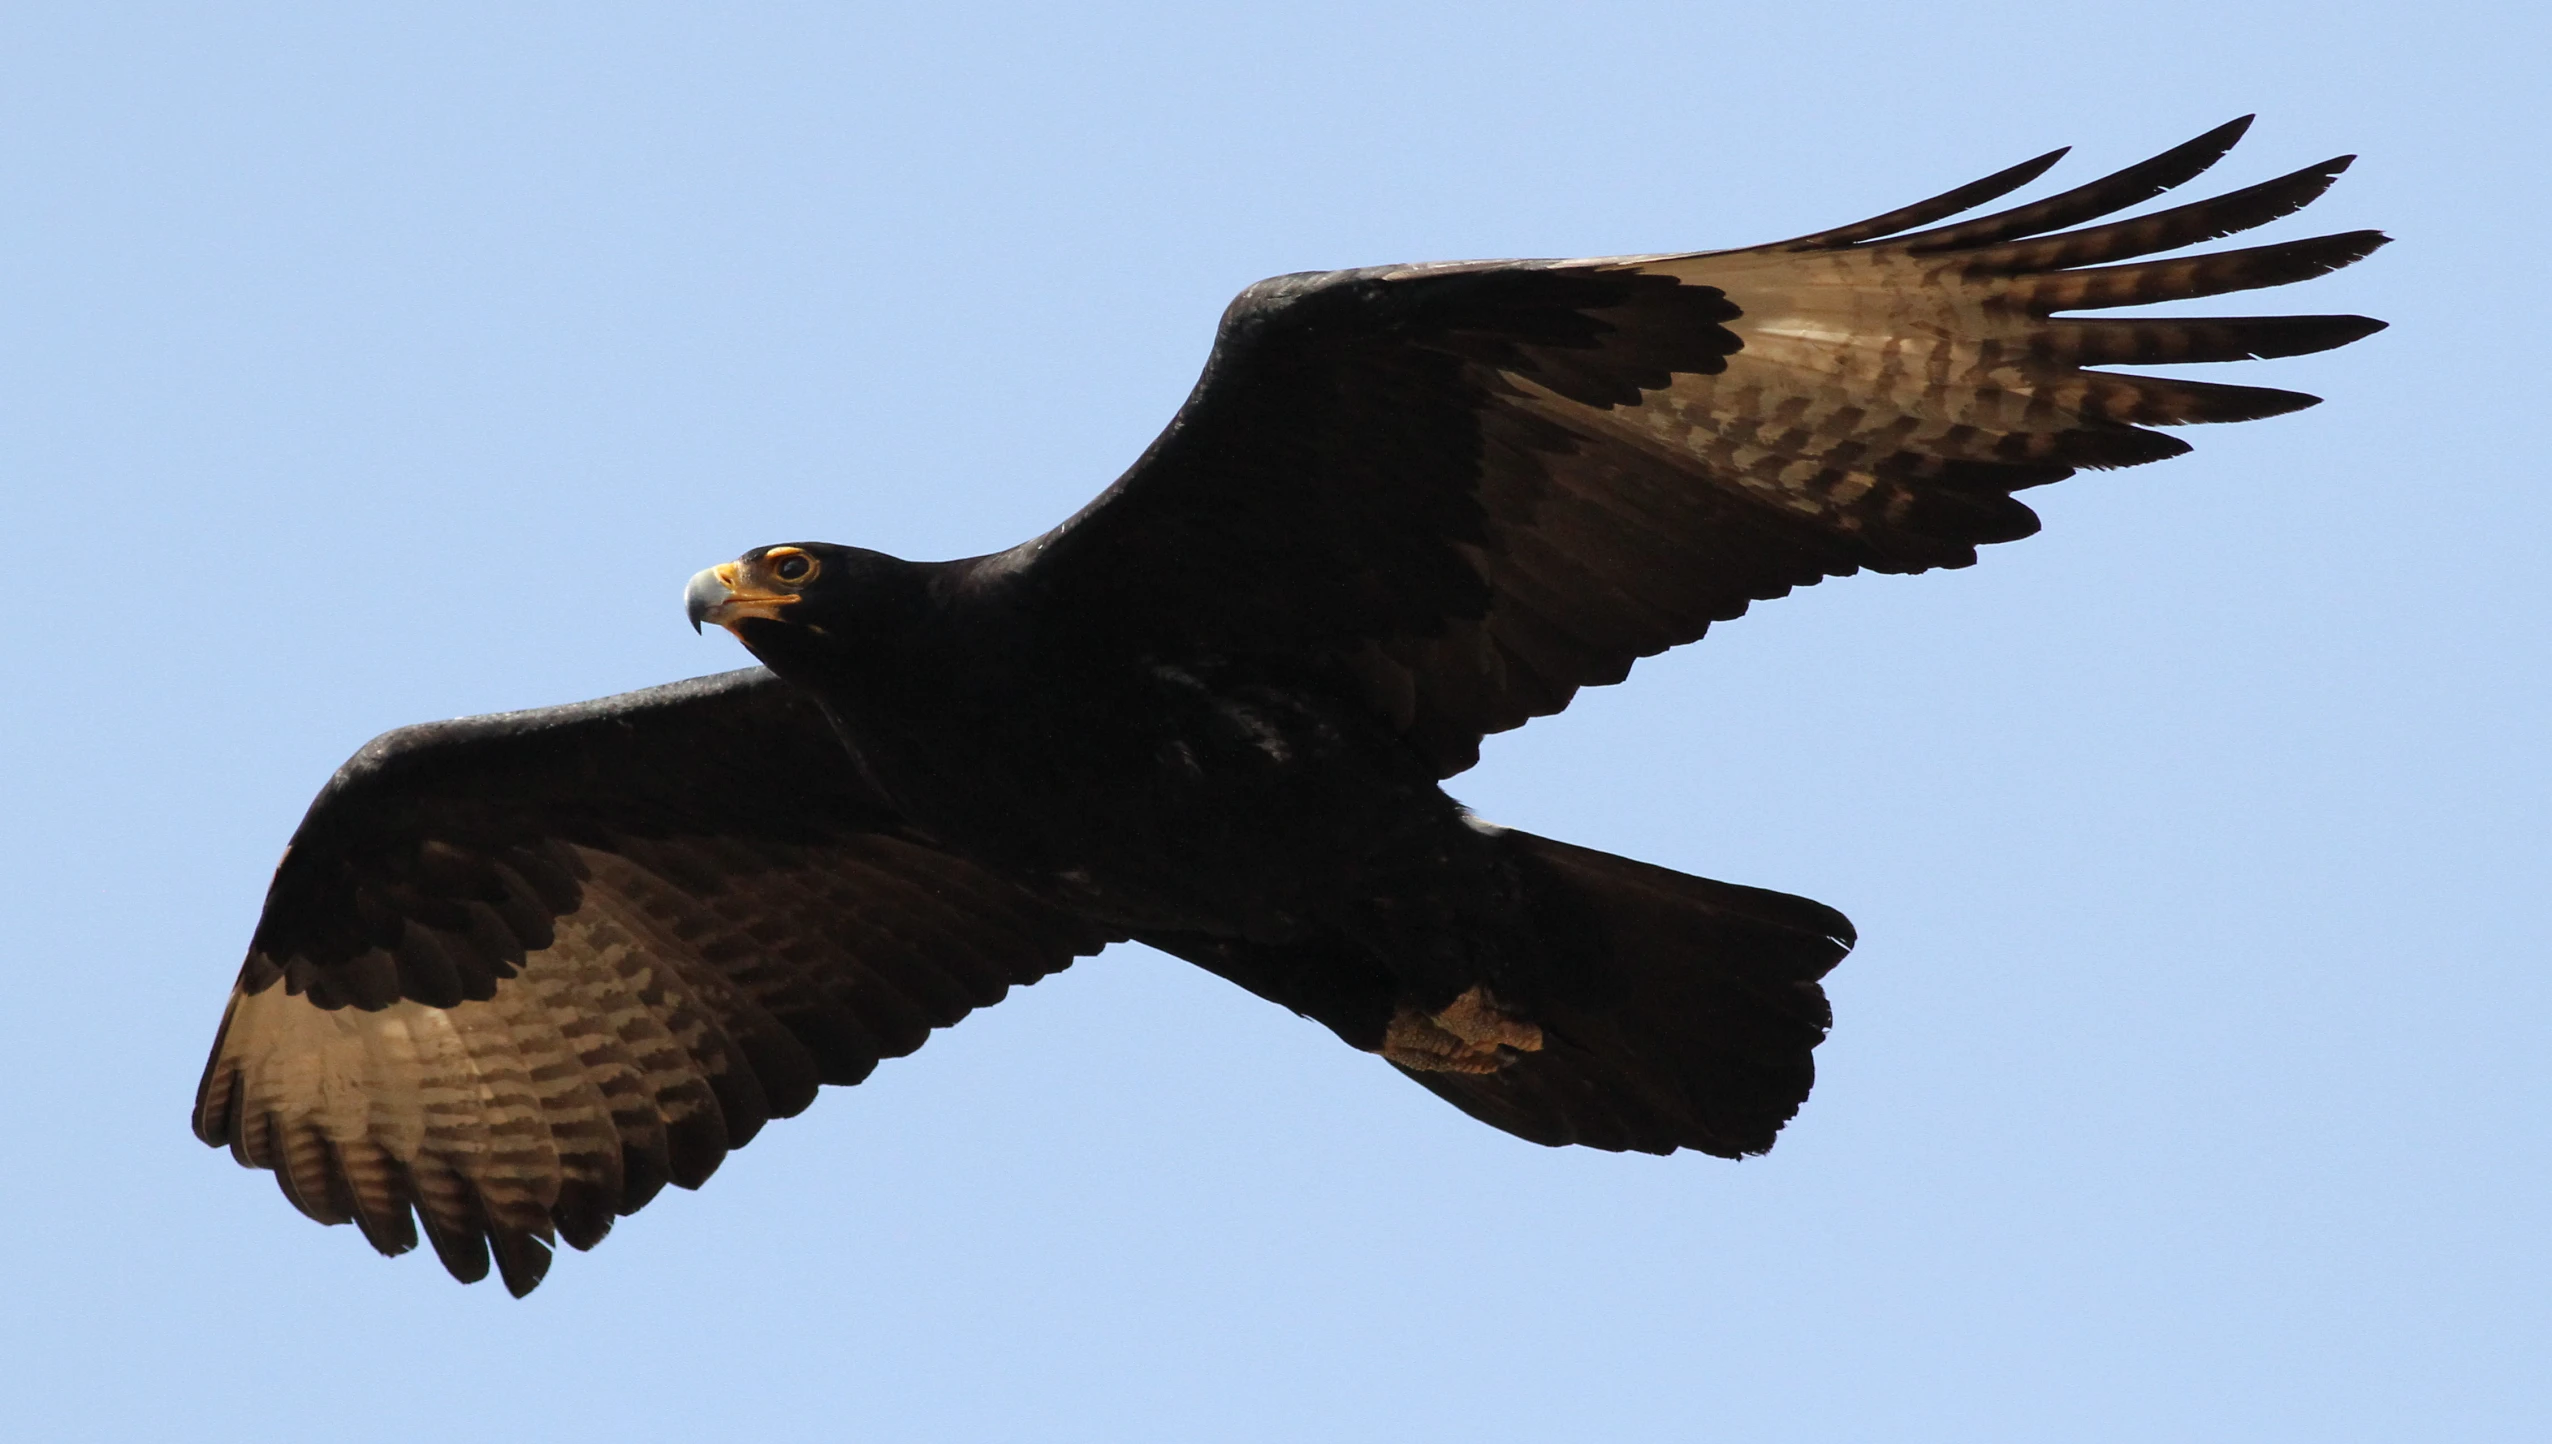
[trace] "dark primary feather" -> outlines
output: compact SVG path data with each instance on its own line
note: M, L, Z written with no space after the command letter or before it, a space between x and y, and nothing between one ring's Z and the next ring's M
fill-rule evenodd
M2355 158L2344 156L2301 169L2283 177L2202 201L2107 225L1986 245L1968 258L1972 268L2022 272L2098 263L2160 252L2223 237L2262 225L2301 209L2324 193ZM1922 252L1960 249L1947 232L1905 238L1907 248Z
M2062 147L1936 196L1862 221L1773 244L1769 248L1806 250L1831 249L1894 235L1974 208L1998 198L2038 178L2066 156L2071 147Z
M2038 519L2011 494L2088 468L2131 466L2180 454L2186 443L2145 427L2260 418L2313 403L2300 393L2083 370L2093 364L2291 355L2338 346L2381 327L2362 316L2055 320L2053 312L2184 299L2308 279L2364 256L2384 240L2370 231L2160 261L2129 259L2254 227L2304 206L2346 166L2345 157L2189 206L2056 235L2182 184L2222 158L2247 118L2084 186L1991 215L1905 234L2034 179L2054 154L1870 221L1751 250L1583 261L1458 263L1288 276L1250 288L1231 306L1197 390L1128 474L1066 524L988 565L1087 638L1176 654L1312 654L1344 672L1446 776L1472 764L1481 736L1563 708L1579 687L1619 681L1635 659L1699 637L1711 623L1826 576L1969 565L1978 546L2030 535Z
M768 1120L800 1112L823 1083L850 1084L968 1014L1104 945L1108 935L1029 891L910 834L864 784L822 713L797 690L756 668L571 707L402 728L358 752L314 804L278 873L198 1094L196 1132L269 1169L298 1208L324 1223L355 1222L384 1253L414 1247L418 1224L452 1273L473 1280L495 1264L517 1294L539 1281L553 1237L585 1249L668 1182L694 1188Z
M2223 158L2247 131L2254 117L2242 116L2147 160L2045 199L1938 229L1894 237L1891 243L1922 254L1974 249L2010 239L2047 233L2135 205L2195 178Z

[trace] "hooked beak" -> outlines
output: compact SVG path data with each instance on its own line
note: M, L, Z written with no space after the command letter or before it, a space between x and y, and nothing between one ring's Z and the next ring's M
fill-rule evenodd
M706 622L733 628L737 622L748 618L777 619L781 608L800 600L796 595L765 590L741 580L738 563L729 562L699 572L690 579L684 594L686 616L698 633Z

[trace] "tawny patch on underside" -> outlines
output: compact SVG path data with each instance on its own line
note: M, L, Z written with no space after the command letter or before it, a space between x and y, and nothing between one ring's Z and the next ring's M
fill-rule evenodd
M1541 1027L1505 1010L1483 986L1474 985L1442 1010L1430 1016L1405 1005L1398 1010L1387 1029L1381 1051L1386 1059L1411 1070L1491 1074L1505 1061L1501 1048L1531 1053L1544 1047Z

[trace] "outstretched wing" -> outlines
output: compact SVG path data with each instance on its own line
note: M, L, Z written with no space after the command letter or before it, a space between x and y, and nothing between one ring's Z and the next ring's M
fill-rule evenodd
M2366 231L2165 260L2134 259L2239 232L2292 212L2321 194L2349 157L2180 208L2070 231L2191 179L2231 149L2247 117L2103 180L1996 215L1920 230L2018 187L2053 165L2061 150L1931 200L1852 226L1746 250L1570 261L1459 263L1286 276L1251 287L1229 308L1199 387L1138 464L1078 516L990 565L1091 644L1149 653L1303 653L1343 670L1446 776L1475 762L1480 737L1562 709L1579 687L1621 681L1634 660L1700 637L1710 623L1828 576L1966 566L1980 545L2028 536L2038 520L2012 493L2092 468L2140 465L2189 449L2148 426L2263 418L2314 403L2298 393L2099 371L2093 365L2231 361L2323 351L2382 328L2362 316L2058 319L2055 313L2194 298L2303 280L2361 259L2385 240Z
M694 1188L768 1119L800 1112L823 1083L850 1084L968 1014L1106 944L1104 933L1015 884L940 850L902 826L864 783L823 715L795 689L756 668L572 706L404 728L365 746L319 794L279 867L200 1087L194 1121L199 1137L275 1174L288 1199L321 1223L353 1222L385 1254L413 1248L419 1224L452 1274L474 1282L495 1262L516 1295L540 1281L555 1237L586 1249L669 1182Z

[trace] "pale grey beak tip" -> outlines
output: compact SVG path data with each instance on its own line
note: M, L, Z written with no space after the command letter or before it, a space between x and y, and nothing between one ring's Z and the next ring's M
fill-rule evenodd
M717 577L714 569L703 569L692 577L685 588L684 599L686 615L697 634L703 630L703 624L714 607L730 595L728 587Z

